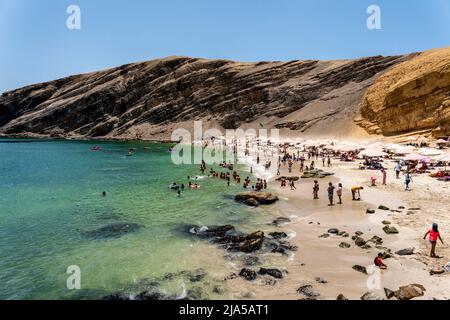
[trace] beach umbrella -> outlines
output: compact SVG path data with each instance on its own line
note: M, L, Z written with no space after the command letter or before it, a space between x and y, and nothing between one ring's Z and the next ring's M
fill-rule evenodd
M443 154L443 152L439 150L431 148L422 148L418 150L418 152L419 154L425 156L438 156Z
M387 156L387 153L382 150L383 149L375 148L368 148L368 149L361 151L359 155L367 157L380 157Z
M450 151L440 157L437 158L437 161L448 162L450 162Z
M385 146L385 144L381 142L376 142L372 144L366 147L368 148L365 149L371 149L376 150L380 149L382 150Z
M407 155L403 158L403 160L408 161L420 161L425 160L428 158L424 156L417 153L411 153Z

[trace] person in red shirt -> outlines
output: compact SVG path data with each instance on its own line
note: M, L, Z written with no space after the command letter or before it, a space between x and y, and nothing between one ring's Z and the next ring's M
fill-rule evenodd
M379 253L377 257L374 260L375 265L381 269L387 269L387 265L384 264L382 260L383 253Z
M438 228L438 224L436 223L435 222L432 226L432 227L424 236L424 241L426 238L428 234L429 236L429 240L431 244L431 249L430 256L433 257L437 257L435 251L435 250L438 238L440 240L443 245L444 243L440 235Z

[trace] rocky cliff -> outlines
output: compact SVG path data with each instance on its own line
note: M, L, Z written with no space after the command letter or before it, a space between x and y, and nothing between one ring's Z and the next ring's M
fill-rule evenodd
M421 130L430 132L436 135L450 135L450 47L423 52L423 53L409 60L396 65L377 79L364 95L361 104L361 117L355 121L372 133L387 135L396 135Z
M86 137L168 139L173 129L181 126L191 130L193 120L205 120L206 127L230 128L263 126L280 128L283 134L326 135L343 136L365 133L352 121L358 115L361 99L368 88L386 71L410 59L416 55L384 57L379 56L353 60L325 61L301 61L242 63L223 60L211 60L182 57L170 57L163 59L130 64L108 70L73 76L53 81L33 85L2 94L0 98L0 133L11 135L17 134L74 137ZM418 84L426 80L422 78L413 83L403 81L386 87L390 93L386 103L379 105L369 93L365 96L361 115L371 121L391 123L396 120L386 114L392 115L398 105L402 111L395 114L403 116L405 110L412 110L424 100L416 98L412 107L404 106L404 96L409 103L413 98L402 93L412 90L421 96L428 95L431 89L415 89ZM444 94L445 88L433 91L437 97L428 107L429 113L437 110L436 106ZM380 131L388 134L412 129L415 125L402 126L395 130L389 129L382 123ZM420 121L419 126L435 127L430 120ZM431 79L442 79L442 73L436 73ZM413 114L421 117L421 111ZM390 110L388 114L379 110Z

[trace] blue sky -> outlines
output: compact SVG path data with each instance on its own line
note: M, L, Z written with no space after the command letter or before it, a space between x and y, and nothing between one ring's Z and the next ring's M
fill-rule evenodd
M140 61L171 55L181 55L210 58L221 58L244 61L308 59L342 59L382 54L387 55L406 53L450 45L450 0L269 0L108 0L0 0L0 92L17 88L29 84L50 80L69 75L103 69L131 62ZM366 26L367 8L371 3L381 7L382 30L368 30ZM70 30L66 28L67 6L75 4L81 8L81 30Z

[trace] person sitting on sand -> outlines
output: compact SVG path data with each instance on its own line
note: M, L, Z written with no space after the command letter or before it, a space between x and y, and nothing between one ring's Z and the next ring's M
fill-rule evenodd
M339 200L338 204L342 204L342 199L343 187L341 182L340 184L339 182L338 187L336 192L339 199Z
M329 206L333 206L334 205L333 201L334 197L334 192L335 188L331 182L330 181L327 191L328 191L329 205Z
M353 186L351 189L352 195L352 199L353 201L357 201L361 200L360 190L363 190L364 189L363 186ZM358 194L358 198L356 198L356 194Z
M435 251L437 240L438 239L440 240L443 245L444 243L441 237L438 229L438 225L437 223L433 223L432 228L424 235L424 239L426 239L427 235L429 235L429 240L431 244L431 246L430 257L437 258Z
M314 199L319 199L318 193L319 191L319 184L317 180L314 181L313 191L313 195Z
M387 269L387 265L384 264L382 260L383 255L382 253L378 253L377 257L374 260L374 262L375 266L376 266L381 269Z

